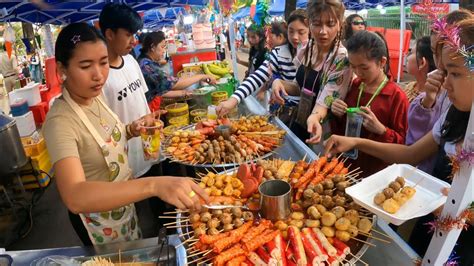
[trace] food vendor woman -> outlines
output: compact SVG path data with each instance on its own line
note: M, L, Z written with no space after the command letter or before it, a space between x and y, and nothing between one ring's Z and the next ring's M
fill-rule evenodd
M144 117L128 125L122 124L115 114L107 107L99 96L108 75L109 67L105 42L102 36L95 28L84 23L74 23L65 27L58 36L55 47L57 70L63 82L63 96L57 99L48 114L44 125L43 132L54 169L58 188L63 201L69 210L70 218L74 228L85 245L107 243L139 239L140 235L134 203L147 198L156 196L180 209L200 209L200 199L208 200L205 192L188 178L166 176L132 179L127 157L126 139L139 136L141 127L153 123L154 117Z

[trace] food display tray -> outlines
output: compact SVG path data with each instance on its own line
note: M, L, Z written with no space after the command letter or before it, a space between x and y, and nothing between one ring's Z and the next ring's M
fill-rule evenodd
M408 220L426 215L432 212L445 203L447 198L441 191L444 188L450 188L449 184L407 164L394 164L364 179L360 182L350 187L346 188L346 193L353 198L356 203L364 207L386 221L396 225L400 225ZM415 187L416 191L415 195L404 204L400 208L395 214L391 214L383 210L382 207L375 204L374 199L375 195L380 192L399 176L405 177L405 186Z

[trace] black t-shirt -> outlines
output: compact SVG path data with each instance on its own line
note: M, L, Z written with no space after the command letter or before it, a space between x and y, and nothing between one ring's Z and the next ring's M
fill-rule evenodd
M263 49L259 50L252 47L250 50L249 55L249 68L246 77L253 73L256 70L262 65L266 58L267 49Z

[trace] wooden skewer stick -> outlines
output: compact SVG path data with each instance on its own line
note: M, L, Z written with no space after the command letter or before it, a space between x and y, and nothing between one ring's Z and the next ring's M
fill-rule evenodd
M193 231L188 231L190 232L184 233L179 235L179 237L184 237L185 236L193 233Z
M185 224L187 225L178 225L172 226L174 225L170 226L167 226L165 227L169 229L174 228L180 228L187 227L190 225Z
M377 247L375 246L377 245L364 241L354 237L351 237L351 239L353 239L357 241L361 242L373 247Z
M189 211L187 210L182 210L176 209L175 211L163 212L163 214L169 214L186 213ZM172 216L175 218L176 218L176 216Z
M371 234L360 231L358 233L360 234L374 239L385 243L390 244L391 242L387 240L376 237Z
M368 264L355 255L351 253L348 254L352 255L355 259L356 258L357 261L359 261L365 265L367 266L370 264Z
M339 153L341 154L337 157L336 158L338 161L340 158L343 154L344 153Z
M165 227L170 225L177 224L179 221L179 223L183 223L189 221L189 219L183 219L183 220L171 222L169 223L163 224L164 227L165 225Z
M210 257L212 258L207 258L206 260L198 262L197 265L203 264L208 261L212 260L214 258Z
M346 175L349 175L360 169L360 167L358 167L354 169L347 173Z
M191 265L193 263L199 262L204 259L206 258L204 257L199 257L199 258L194 260L190 262L188 262L188 265Z
M370 230L372 231L379 234L384 236L388 238L393 240L392 237L382 232L378 231L373 228Z
M158 216L158 218L163 219L175 219L178 217L174 216Z
M204 253L209 252L213 250L203 250L205 251L201 251L194 253L190 254L186 257L188 258L202 254L206 254Z
M190 238L182 242L178 245L175 247L178 248L185 244L185 243L192 242L193 240L195 238ZM197 239L194 240L195 241L197 241Z

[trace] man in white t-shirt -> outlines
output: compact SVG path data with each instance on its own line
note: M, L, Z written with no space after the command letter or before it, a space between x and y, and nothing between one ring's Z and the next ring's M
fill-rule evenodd
M128 6L123 4L107 4L103 9L99 18L99 22L102 33L107 41L108 55L110 69L108 78L103 88L103 95L109 107L118 115L122 122L127 124L145 115L150 113L145 94L148 90L147 86L140 68L136 60L129 53L133 48L135 40L134 35L137 31L143 27L143 23L138 13ZM144 175L156 161L145 161L143 153L142 143L140 138L132 138L128 143L128 159L133 172L134 177L139 177Z

